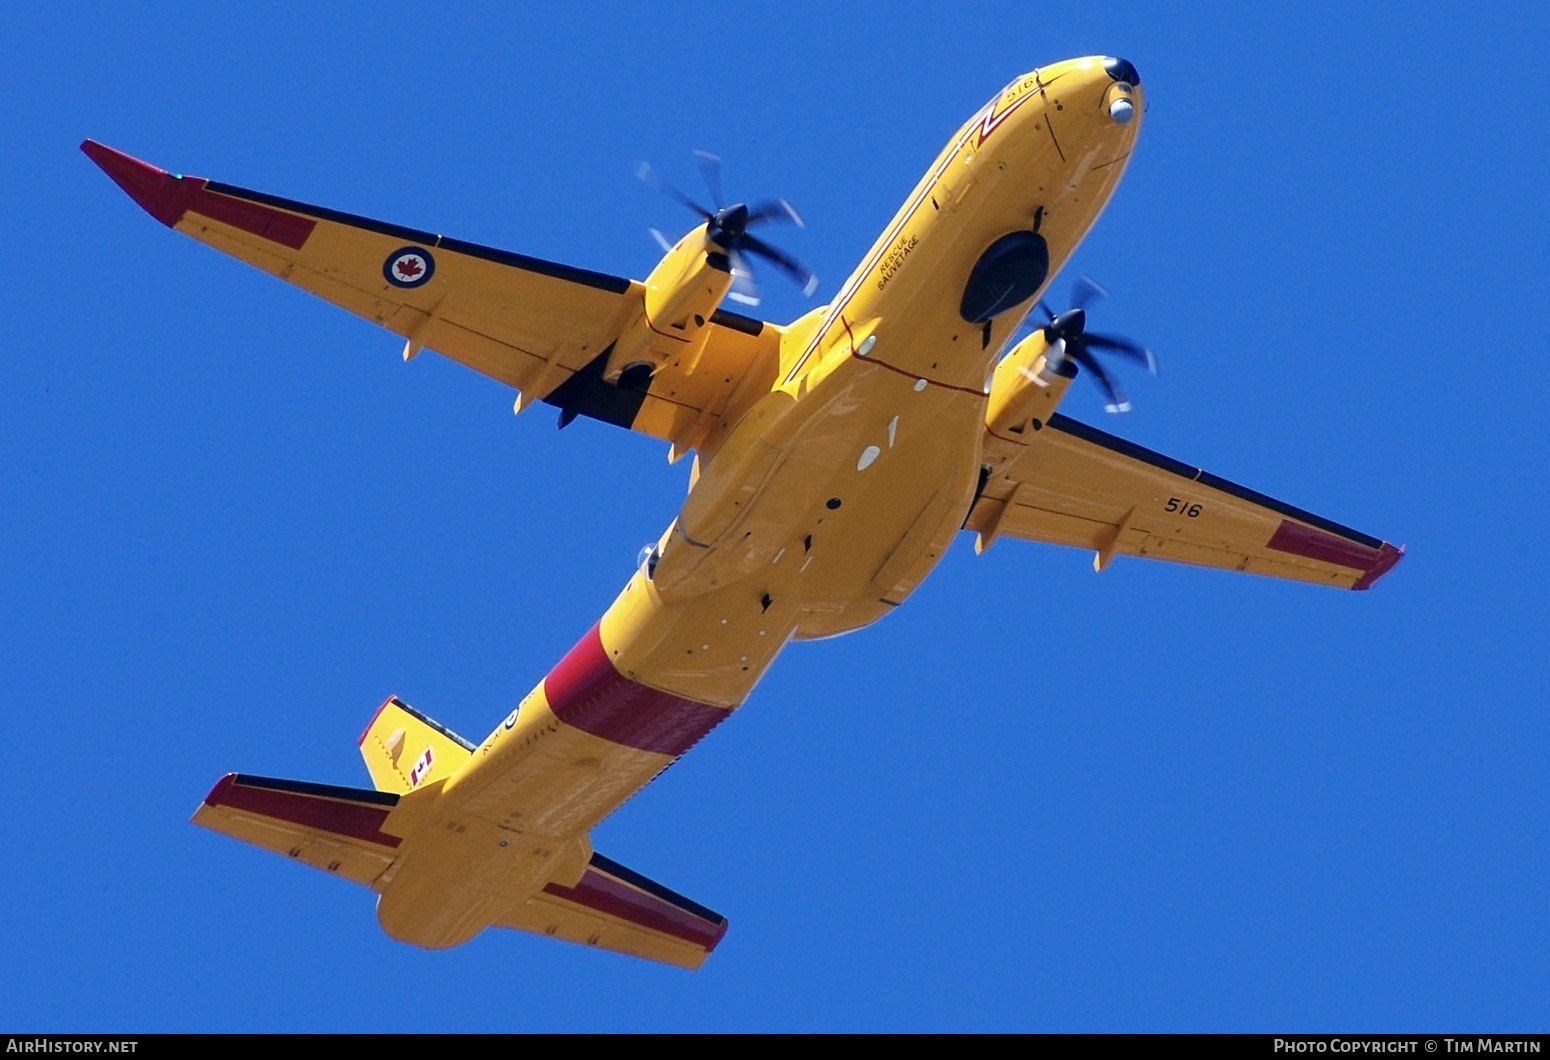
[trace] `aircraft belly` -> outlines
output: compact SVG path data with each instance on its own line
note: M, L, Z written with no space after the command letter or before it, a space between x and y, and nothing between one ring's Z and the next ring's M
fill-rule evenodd
M900 602L937 561L973 499L984 397L934 388L922 390L897 373L859 362L830 377L808 407L811 411L723 544L708 550L699 573L708 587L691 596L668 599L637 572L596 630L600 665L637 692L641 711L677 701L721 714L741 703L789 639L836 635L874 621ZM445 787L447 812L405 852L379 913L390 934L438 946L467 935L550 878L557 857L688 748L629 745L626 733L650 732L628 718L609 717L605 727L584 731L590 715L552 706L549 697L568 694L553 682L566 665L563 661Z
M626 672L659 687L726 704L739 703L788 637L830 636L870 624L903 599L935 564L965 515L977 482L984 395L916 386L914 380L861 360L827 377L802 406L805 417L771 472L719 545L704 549L670 536L653 582L636 581L609 614L619 616L605 640L628 645L620 661ZM693 575L677 574L665 588L663 572L692 548Z
M626 746L561 723L545 708L549 728L534 747L497 772L462 804L463 811L507 829L557 840L589 830L631 792L639 789L671 761L671 757Z
M940 389L917 391L911 380L865 363L833 376L772 475L751 501L727 543L708 551L720 578L698 595L668 601L638 572L595 630L600 666L634 691L624 706L648 712L676 702L723 715L742 702L789 639L834 635L874 622L905 597L941 556L973 498L984 398ZM638 719L611 717L597 731L583 731L597 716L565 704L568 656L476 752L470 766L446 783L444 812L407 846L385 890L378 917L393 936L426 945L448 945L469 936L550 879L566 850L688 748L651 746Z

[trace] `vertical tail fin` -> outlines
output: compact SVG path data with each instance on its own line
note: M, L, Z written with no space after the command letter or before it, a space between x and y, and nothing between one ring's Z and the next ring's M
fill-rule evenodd
M416 711L396 697L390 697L379 709L357 742L372 780L377 790L405 794L432 780L449 777L472 757L475 746L432 719Z

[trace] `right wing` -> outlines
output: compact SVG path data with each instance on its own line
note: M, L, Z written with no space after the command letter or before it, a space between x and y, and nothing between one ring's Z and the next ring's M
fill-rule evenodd
M986 480L964 526L979 533L980 551L1001 535L1092 549L1099 571L1118 553L1360 590L1369 588L1401 559L1402 549L1056 413L1039 429L1023 432L1015 442L986 432L986 452L1005 461Z
M573 415L584 415L680 444L694 440L725 409L743 378L751 372L775 376L780 328L724 311L711 317L712 333L694 371L687 375L665 366L645 387L622 388L601 379L609 346L643 307L644 287L640 282L555 263L198 178L173 174L88 139L81 149L152 216L168 226L328 300L405 338L405 357L427 347L521 391L523 406L539 398Z

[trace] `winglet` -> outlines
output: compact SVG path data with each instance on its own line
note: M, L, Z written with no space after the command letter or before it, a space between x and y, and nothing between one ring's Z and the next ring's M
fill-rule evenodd
M1352 569L1361 573L1351 588L1355 590L1367 590L1403 559L1405 549L1326 522L1327 530L1309 524L1315 519L1305 513L1297 513L1298 519L1285 518L1265 547L1274 550Z
M174 227L186 212L192 199L209 182L203 178L176 175L87 138L81 145L81 150L127 193L139 205L156 219L169 227Z
M301 213L279 209L254 199L252 193L221 185L212 190L207 179L173 174L89 139L80 148L139 205L157 220L170 227L176 227L189 212L199 215L295 250L303 248L318 223L317 218Z
M1384 541L1371 566L1352 587L1353 590L1367 590L1401 561L1405 554L1405 546L1396 547Z

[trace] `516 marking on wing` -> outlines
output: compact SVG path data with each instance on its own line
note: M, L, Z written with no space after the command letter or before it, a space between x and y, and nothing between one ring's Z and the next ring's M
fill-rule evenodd
M1199 502L1191 504L1176 497L1169 497L1164 510L1171 513L1180 512L1190 518L1197 518L1202 513L1202 506Z

